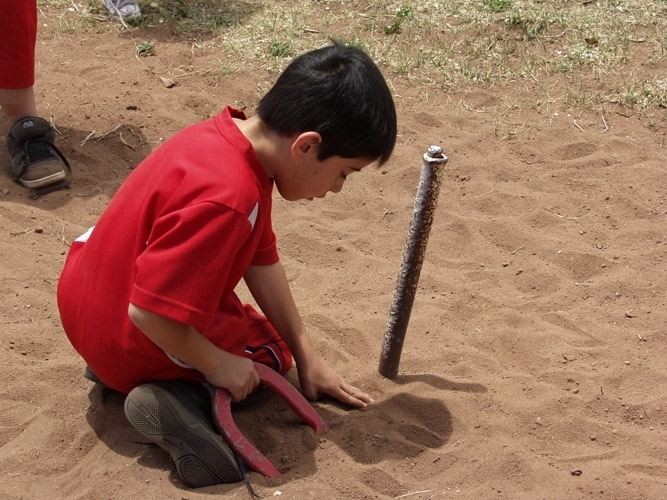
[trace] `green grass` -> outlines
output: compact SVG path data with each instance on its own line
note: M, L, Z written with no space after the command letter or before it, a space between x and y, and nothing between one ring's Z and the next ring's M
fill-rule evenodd
M510 87L526 80L550 88L554 82L567 80L569 89L562 96L563 104L584 110L611 104L622 106L631 111L664 117L667 106L667 3L663 0L455 0L393 1L349 0L344 3L332 0L261 1L219 0L138 0L145 16L137 25L121 29L140 30L140 37L150 38L151 30L166 29L188 41L204 40L220 51L220 60L233 61L234 54L244 54L245 66L234 68L231 61L221 76L252 68L252 60L259 66L268 58L276 69L286 65L293 56L327 43L331 37L345 40L365 49L389 75L405 79L410 83L446 92L471 87ZM106 14L101 0L39 0L40 8L51 10L58 18L59 30L64 33L110 25L105 29L120 29L118 23L99 23ZM547 102L550 98L545 94L539 102Z

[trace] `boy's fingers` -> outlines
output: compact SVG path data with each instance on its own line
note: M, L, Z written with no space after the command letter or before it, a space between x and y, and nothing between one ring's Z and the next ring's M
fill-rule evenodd
M244 387L240 388L239 390L231 391L233 402L240 402L253 392L258 385L259 385L261 381L259 375L255 369L252 376L248 378L246 382Z
M339 398L344 402L352 406L359 408L365 408L368 404L373 402L373 399L367 394L360 390L355 387L346 384L341 387L343 394L343 398Z
M358 408L366 408L368 404L364 401L354 396L347 394L343 402L351 406Z

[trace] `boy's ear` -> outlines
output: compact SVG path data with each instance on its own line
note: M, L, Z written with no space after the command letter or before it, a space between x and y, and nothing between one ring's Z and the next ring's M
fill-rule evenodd
M294 140L291 147L291 154L294 159L301 159L309 155L317 154L318 150L318 146L322 141L322 137L318 132L312 131L304 132L298 135Z

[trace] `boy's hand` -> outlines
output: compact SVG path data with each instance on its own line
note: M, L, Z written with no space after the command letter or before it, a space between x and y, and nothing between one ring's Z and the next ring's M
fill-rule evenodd
M364 408L373 400L368 394L348 384L330 367L323 361L315 351L296 308L283 267L279 262L267 265L250 266L244 276L245 281L252 295L260 308L281 336L288 344L297 366L301 388L305 397L314 401L322 392L348 405L358 408Z
M349 384L334 370L318 356L314 359L310 359L305 366L298 366L299 379L302 391L305 397L311 400L315 400L322 393L326 394L340 401L345 404L358 408L366 408L368 404L374 402L370 396L359 389Z
M233 400L237 402L245 398L260 382L259 375L255 369L253 362L249 359L235 355L220 349L200 334L191 326L177 322L130 304L128 311L129 318L147 337L163 350L202 373L208 382L215 386L227 389L232 395Z
M260 379L252 361L247 358L238 356L224 351L220 351L222 360L215 371L204 374L207 382L217 387L226 388L232 395L233 402L238 402L246 398L260 383Z

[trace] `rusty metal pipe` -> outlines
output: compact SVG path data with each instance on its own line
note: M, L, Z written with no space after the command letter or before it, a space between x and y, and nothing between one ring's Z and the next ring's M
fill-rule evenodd
M443 168L448 159L440 146L430 146L423 156L423 164L411 222L401 267L382 348L378 372L391 380L397 376L402 349L412 309L439 194Z

